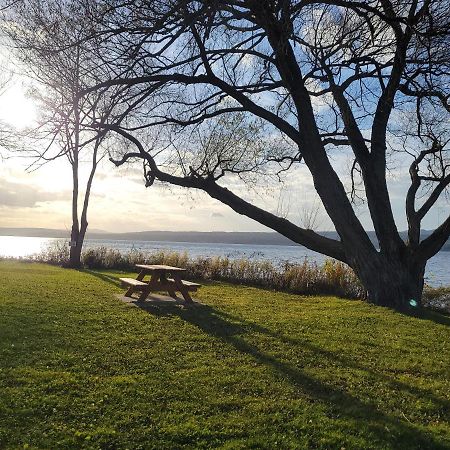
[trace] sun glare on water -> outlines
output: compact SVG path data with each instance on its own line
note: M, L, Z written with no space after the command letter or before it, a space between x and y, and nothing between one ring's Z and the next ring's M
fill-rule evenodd
M5 236L0 236L0 257L18 258L30 256L38 253L45 249L55 239L51 238L33 237Z

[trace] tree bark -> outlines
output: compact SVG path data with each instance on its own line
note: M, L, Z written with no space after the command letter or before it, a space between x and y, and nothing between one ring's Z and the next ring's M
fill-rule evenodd
M77 268L81 267L81 254L84 242L86 232L88 227L87 214L92 185L97 166L97 158L98 148L100 144L100 139L98 139L95 145L93 153L92 167L91 170L86 187L83 204L80 223L78 221L78 210L77 206L78 198L78 173L76 173L76 180L74 177L73 219L71 238L72 242L76 243L73 248L71 245L69 267Z
M84 240L87 228L87 222L83 223L82 221L79 231L76 234L76 240L73 241L76 242L75 246L71 246L70 251L69 267L74 268L79 268L82 266L81 261L81 254L84 242Z
M72 268L77 268L81 266L81 248L79 244L80 233L80 229L78 217L78 193L79 189L78 182L78 155L75 155L74 161L72 164L73 181L72 204L72 221L71 236L70 249L69 262L68 266Z
M390 307L402 311L418 311L421 306L422 294L424 283L424 278L425 262L421 262L417 261L410 256L392 258L388 258L379 253L368 256L363 264L352 267L366 290L368 301L377 305Z
M76 243L75 244L75 245L70 247L69 267L72 268L80 268L81 266L81 260L82 240L81 242L79 238L75 241L71 241Z
M82 242L80 243L80 228L78 216L79 177L79 168L80 134L80 115L78 95L75 95L73 106L74 116L74 130L73 137L74 141L72 143L70 132L67 132L67 144L71 152L69 152L69 157L72 167L72 181L73 185L72 200L72 226L69 261L69 267L74 268L79 268L81 265L81 252ZM79 54L77 54L77 71L78 69L78 60ZM79 90L77 85L76 92ZM78 81L78 72L76 78Z

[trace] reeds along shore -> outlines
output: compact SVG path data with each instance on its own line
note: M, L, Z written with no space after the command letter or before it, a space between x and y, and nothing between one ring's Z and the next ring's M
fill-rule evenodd
M321 265L306 259L300 264L293 264L286 261L281 267L275 265L270 261L243 259L234 259L227 257L208 257L190 258L187 252L180 253L167 251L147 252L132 250L126 253L102 246L85 250L82 254L82 264L87 269L102 269L130 271L136 271L135 264L164 264L187 268L186 278L196 280L214 280L249 285L298 294L309 295L333 295L341 297L365 300L365 292L351 268L340 262L330 259ZM39 262L62 266L67 265L69 258L69 248L67 242L56 241L39 253L21 260ZM423 306L446 314L450 314L450 287L442 287L434 288L426 285L424 291Z
M186 252L182 253L162 251L154 252L144 252L132 250L124 254L117 250L105 247L85 249L82 255L82 263L85 268L92 269L111 269L131 271L135 271L135 264L164 264L187 268L187 278L199 280L212 280L233 282L300 294L313 294L333 295L351 298L364 298L364 291L354 273L347 265L330 259L322 265L306 260L300 264L294 264L286 262L280 267L275 266L272 262L243 259L232 259L228 257L208 257L190 258ZM69 256L69 249L67 243L57 241L44 250L30 258L34 261L60 265L67 264Z

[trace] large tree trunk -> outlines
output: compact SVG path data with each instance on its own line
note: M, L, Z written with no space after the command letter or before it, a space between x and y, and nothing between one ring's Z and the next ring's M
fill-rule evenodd
M425 263L421 263L405 258L398 257L395 260L379 254L368 256L363 263L353 267L356 273L367 292L369 302L377 305L390 307L403 311L412 311L419 310L421 306L422 294L424 283L424 275Z

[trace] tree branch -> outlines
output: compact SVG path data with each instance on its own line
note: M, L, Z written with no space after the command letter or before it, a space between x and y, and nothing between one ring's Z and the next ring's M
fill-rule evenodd
M183 187L200 189L212 197L231 207L235 212L248 217L274 230L287 237L293 241L310 249L324 254L344 262L348 262L341 242L322 236L311 230L304 229L283 218L277 216L247 202L226 188L219 185L210 177L204 178L197 176L193 173L185 177L180 177L161 171L158 167L155 161L145 149L140 141L129 133L117 126L111 125L103 125L107 129L116 132L135 144L139 151L124 155L122 159L113 162L118 166L124 163L131 158L140 158L146 160L154 177L160 181Z

